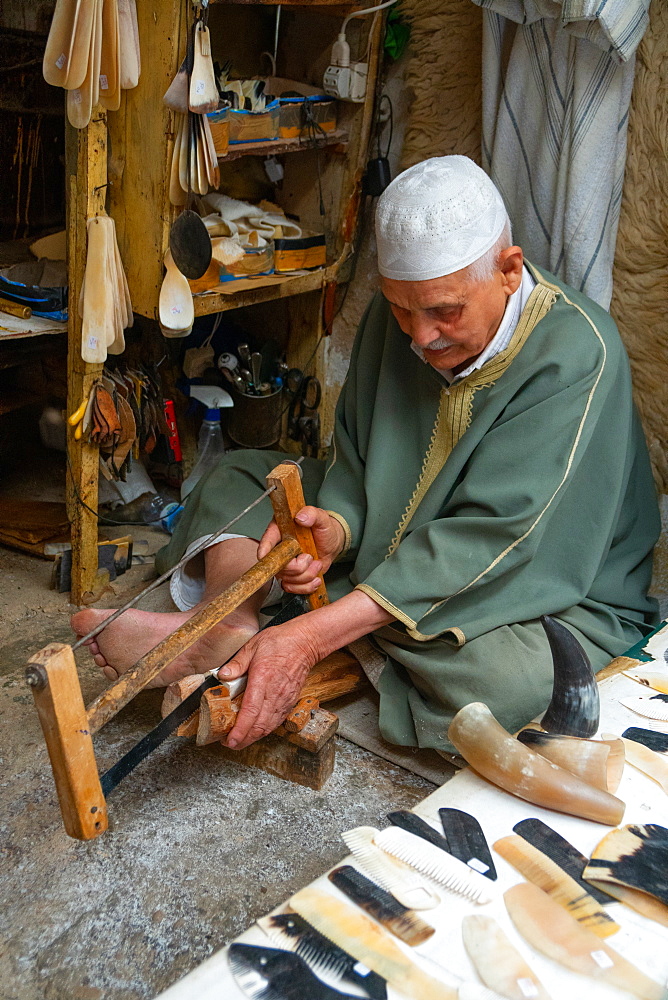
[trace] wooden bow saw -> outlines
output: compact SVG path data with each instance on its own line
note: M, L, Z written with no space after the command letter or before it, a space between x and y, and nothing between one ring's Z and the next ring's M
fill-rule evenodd
M270 553L254 565L226 590L141 658L115 682L85 707L71 645L55 643L49 644L30 658L25 677L32 690L49 755L65 829L74 838L87 840L100 836L108 827L107 804L95 757L93 736L175 659L202 637L205 633L262 587L293 558L305 551L317 559L317 552L311 530L295 522L293 517L305 504L298 470L294 463L278 465L267 477L275 520L281 533L281 541ZM362 671L350 656L346 656L345 669L323 670L327 660L317 666L307 680L305 691L318 691L320 701L330 699L354 690L364 683ZM325 586L321 584L307 600L312 610L329 603ZM178 727L179 719L170 730L164 718L161 726L169 733ZM319 672L325 683L312 683ZM151 733L140 743L150 742ZM209 685L209 694L218 689ZM196 698L192 711L198 710Z

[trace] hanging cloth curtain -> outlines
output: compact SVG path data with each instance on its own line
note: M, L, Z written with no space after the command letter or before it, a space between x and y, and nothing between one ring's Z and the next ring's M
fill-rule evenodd
M483 164L504 197L513 225L514 239L532 262L545 267L608 309L612 293L612 269L624 174L628 112L633 82L635 51L648 24L648 0L472 0L484 9L483 42Z

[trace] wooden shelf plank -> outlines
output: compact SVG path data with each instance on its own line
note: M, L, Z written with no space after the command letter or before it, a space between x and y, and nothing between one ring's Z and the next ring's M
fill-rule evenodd
M0 312L0 341L47 335L67 333L67 322L48 320L41 317L33 316L28 320Z
M295 7L302 7L306 8L315 7L331 7L360 9L367 0L210 0L211 3L219 4L223 3L247 5L262 6L275 6L279 5Z
M316 271L294 276L270 276L264 279L247 279L236 282L228 282L226 292L212 291L194 294L195 315L200 316L225 311L320 289L324 283L327 269L323 268Z
M275 155L306 150L313 150L317 146L307 139L297 137L292 139L284 139L270 140L253 143L245 143L230 145L227 155L218 158L220 163L226 162L250 155ZM318 134L317 148L336 146L342 146L341 152L346 152L349 134L341 129L324 135Z

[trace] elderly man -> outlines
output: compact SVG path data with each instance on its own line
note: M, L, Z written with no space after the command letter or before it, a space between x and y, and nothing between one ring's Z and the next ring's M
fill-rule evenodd
M248 687L228 745L242 747L274 729L294 704L307 673L323 656L366 634L388 658L379 682L381 731L391 743L449 750L446 732L451 716L470 701L485 701L506 728L515 730L547 706L552 682L551 656L538 616L552 613L576 635L597 670L649 631L656 621L655 603L647 597L653 547L660 527L645 443L633 407L628 362L613 321L600 307L540 269L524 263L521 247L512 245L510 224L500 195L484 172L464 156L429 159L399 175L379 200L376 225L381 286L362 319L337 411L333 444L327 464L307 459L303 470L307 505L297 517L313 528L320 559L300 556L281 574L284 590L308 594L325 574L333 604L256 635L260 606L276 599L268 587L218 626L165 671L160 683L218 666L237 652L220 674L227 679L248 672ZM130 610L90 644L97 663L113 678L231 582L278 541L277 527L267 523L268 501L245 516L236 533L213 545L172 579L172 595L182 613L159 615ZM171 542L160 554L159 569L165 569L259 494L267 472L282 458L275 452L234 452L194 490ZM85 634L106 612L88 610L73 617L74 629Z

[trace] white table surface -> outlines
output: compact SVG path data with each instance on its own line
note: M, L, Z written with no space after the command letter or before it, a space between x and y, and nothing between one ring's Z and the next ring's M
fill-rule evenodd
M493 854L499 879L491 884L496 899L479 907L440 887L441 903L432 910L420 911L420 916L436 928L436 935L415 950L394 939L427 973L453 987L460 980L479 981L463 947L460 928L462 916L472 912L493 916L535 972L554 1000L624 1000L632 996L571 972L537 953L519 936L505 910L502 895L507 888L525 880L501 858ZM478 817L490 846L499 838L511 834L514 824L528 817L539 817L588 857L611 827L539 808L503 792L466 768L415 806L413 811L440 830L438 809L444 806L460 808ZM660 983L668 981L668 928L649 920L618 902L605 907L622 929L604 941ZM230 972L224 947L158 997L163 1000L245 1000ZM668 797L658 784L627 764L617 794L627 805L622 824L654 822L668 827ZM601 682L601 732L619 735L628 727L636 726L668 733L668 724L649 722L620 705L617 699L642 693L639 685L621 674ZM257 945L274 946L255 924L235 940ZM324 875L311 884L345 900ZM401 995L388 986L388 1000L399 1000ZM338 987L350 993L356 992L347 983ZM428 956L437 957L442 973ZM353 858L343 857L341 863L351 863Z

